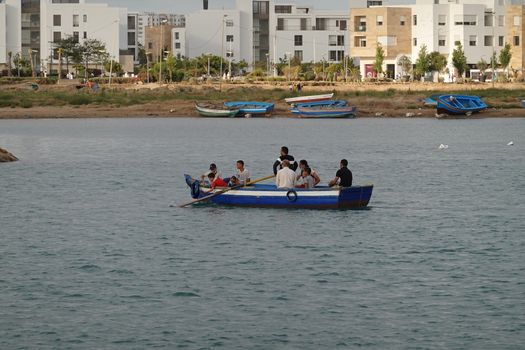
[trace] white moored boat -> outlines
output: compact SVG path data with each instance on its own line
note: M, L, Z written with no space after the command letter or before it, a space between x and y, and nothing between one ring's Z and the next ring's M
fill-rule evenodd
M304 103L311 102L324 101L332 99L334 95L334 93L329 94L318 95L302 96L290 98L285 98L286 103L291 104Z

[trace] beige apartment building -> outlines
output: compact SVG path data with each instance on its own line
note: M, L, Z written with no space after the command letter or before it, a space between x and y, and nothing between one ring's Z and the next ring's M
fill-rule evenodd
M163 56L166 57L166 51L172 51L172 29L176 27L172 25L163 24L159 26L151 26L145 28L145 49L150 58L150 62L158 62L161 55L161 48L165 51Z
M387 77L394 78L400 73L400 69L397 65L397 61L402 55L406 55L410 57L412 50L412 17L410 8L396 7L372 7L368 8L351 9L350 25L350 39L351 55L359 59L363 79L376 76L372 68L375 58L377 44L381 44L385 53L385 58L383 69Z
M518 77L522 78L525 77L525 50L523 41L525 37L525 27L523 21L525 17L525 5L512 5L507 7L506 23L507 29L507 42L511 44L512 51L512 56L509 68L518 70Z

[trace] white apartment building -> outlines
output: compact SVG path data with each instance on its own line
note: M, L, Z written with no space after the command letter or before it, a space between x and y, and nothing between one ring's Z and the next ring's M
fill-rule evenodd
M160 26L163 21L167 21L164 23L171 26L182 28L186 26L186 19L185 15L179 14L164 14L149 12L137 13L137 40L140 45L145 46L145 28L152 26Z
M0 3L0 66L1 66L6 63L7 59L7 54L8 50L7 45L7 37L6 4L4 3Z
M452 53L458 42L463 46L468 63L471 68L482 59L490 63L493 50L498 54L505 44L506 40L506 28L505 24L506 4L505 0L416 0L416 4L408 6L412 9L412 51L411 58L414 63L417 59L418 54L422 45L426 45L428 52L437 51L447 56L449 72L454 72L452 61Z
M186 28L178 27L172 29L172 36L171 34L172 42L172 46L171 50L174 56L179 58L183 57L187 57L186 36Z
M270 39L272 43L270 49L272 62L277 62L279 58L290 57L295 57L304 62L316 62L320 61L341 62L348 53L348 30L349 14L345 11L316 11L311 7L280 3L270 7Z
M37 70L46 70L56 63L56 56L53 52L54 43L66 37L75 37L80 43L87 39L97 39L103 42L109 55L118 61L120 57L120 51L127 52L127 9L111 7L105 4L86 4L84 0L39 0L33 1L5 0L1 7L6 19L6 30L1 32L6 33L6 40L5 49L0 52L0 63L6 63L6 52L19 53L28 58L31 52Z

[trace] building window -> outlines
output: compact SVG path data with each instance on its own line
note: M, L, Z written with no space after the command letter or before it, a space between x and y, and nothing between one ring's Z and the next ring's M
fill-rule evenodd
M178 42L176 43L175 44L175 49L180 49L181 48L181 44Z
M337 45L340 46L344 46L345 44L345 36L343 35L338 35L337 38Z
M87 31L84 31L83 34L83 39L87 39L88 38L87 35Z
M500 47L504 46L504 36L499 36L498 40L498 44Z
M383 16L376 16L376 25L378 26L382 26L383 24Z
M516 46L520 46L520 37L518 36L514 36L513 39L513 45Z
M179 32L175 32L175 39L178 40L179 40L180 37Z
M79 15L73 15L73 27L79 27Z
M234 21L232 20L226 20L226 27L233 27L234 25Z
M513 25L516 26L520 26L520 16L513 16Z
M291 14L292 12L292 6L282 5L276 5L275 8L275 13L287 14Z
M337 36L335 35L329 35L329 46L336 46L337 44Z
M444 36L439 36L438 41L438 46L442 47L446 46L446 37Z
M337 57L337 52L335 51L329 51L329 61L336 61Z
M494 42L493 40L493 36L484 36L484 46L493 46Z
M505 16L503 15L499 15L498 18L498 25L499 27L503 27L505 24Z
M347 30L347 21L345 20L336 20L336 27L340 28L338 29L341 30Z
M438 15L438 25L441 26L445 26L446 24L446 17L447 19L446 15Z
M73 38L75 43L79 43L79 33L80 32L76 31L74 32L73 33Z
M413 46L417 46L418 42L417 43L417 38L413 38Z
M470 35L469 38L469 46L477 46L477 36L473 35Z
M226 42L233 42L234 40L234 36L232 35L227 35L226 38Z
M61 15L53 15L53 25L56 26L61 26Z
M366 47L367 42L366 37L362 36L356 36L354 39L354 46L357 47Z
M135 30L136 28L136 24L135 17L131 16L128 16L127 22L128 28L128 30Z
M282 18L278 18L277 21L277 30L280 31L284 30L284 19Z
M295 50L294 55L295 59L301 62L303 61L303 51L301 50Z
M477 16L475 15L455 15L454 20L454 24L457 25L472 26L476 26L477 24Z
M149 50L153 49L153 43L151 42L148 43L148 48Z
M56 43L57 43L61 41L61 32L57 31L53 32L53 42Z
M134 46L136 44L135 33L133 32L128 32L128 45L130 46Z
M416 26L417 26L417 15L413 15L413 25Z
M403 26L405 25L406 21L406 20L405 16L400 16L400 25Z
M83 23L87 23L87 19L88 19L87 15L83 15Z
M493 26L493 15L491 14L485 14L484 19L484 26L489 27Z
M303 36L301 35L295 35L294 38L294 45L297 46L302 46L303 44Z
M230 58L234 57L234 55L233 51L227 51L226 53L226 57Z
M381 46L385 47L392 46L396 46L397 44L397 37L395 36L380 36L377 38L377 42L382 45Z

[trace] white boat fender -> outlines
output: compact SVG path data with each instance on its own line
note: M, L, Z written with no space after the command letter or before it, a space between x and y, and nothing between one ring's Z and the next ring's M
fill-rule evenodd
M286 194L286 196L289 202L296 202L298 198L297 192L294 190L289 190Z
M515 142L511 141L506 145L508 146L512 146L515 144L513 143Z

